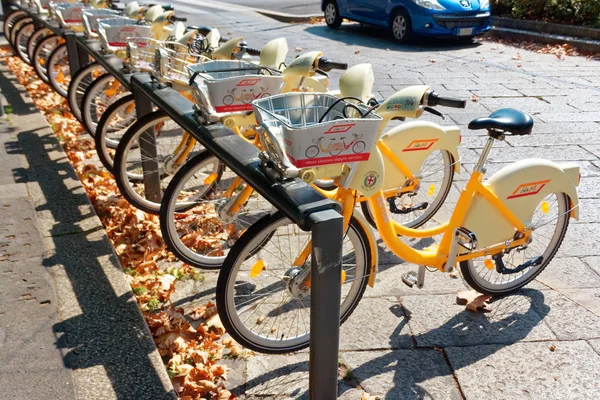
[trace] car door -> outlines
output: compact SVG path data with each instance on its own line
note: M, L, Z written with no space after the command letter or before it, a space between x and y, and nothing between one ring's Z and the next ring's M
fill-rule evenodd
M381 22L386 20L386 13L385 13L388 0L347 0L348 10L355 16L360 17L360 20L375 22Z

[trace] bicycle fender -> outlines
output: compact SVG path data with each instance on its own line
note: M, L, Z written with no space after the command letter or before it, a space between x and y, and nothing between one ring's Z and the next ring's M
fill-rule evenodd
M243 39L241 36L237 38L233 38L229 40L213 51L210 57L214 60L232 60L232 55L234 50Z
M484 183L510 210L517 217L527 226L531 224L534 212L545 196L557 192L565 193L571 201L569 206L571 218L579 219L579 202L576 189L579 179L579 165L572 163L558 164L548 160L538 159L531 159L516 162L499 170ZM514 228L502 214L480 194L476 194L466 215L463 226L475 234L478 241L478 247L481 248L512 239L515 232Z
M443 127L434 123L425 121L410 121L399 126L382 135L380 141L391 150L413 175L419 174L423 163L432 152L439 150L445 150L453 154L455 174L460 172L460 159L458 148L460 141L460 130L454 126ZM386 175L384 179L383 190L397 188L403 184L405 179L410 177L399 176L399 170L390 158L383 156Z
M260 55L260 65L263 66L272 68L279 69L283 62L284 62L288 52L288 47L287 42L285 38L277 38L267 43L262 49Z
M366 234L369 244L370 251L372 256L371 264L369 274L368 285L373 288L375 284L376 275L378 267L378 251L377 242L372 229L370 225L362 214L358 210L354 210L353 215L358 222L361 226Z

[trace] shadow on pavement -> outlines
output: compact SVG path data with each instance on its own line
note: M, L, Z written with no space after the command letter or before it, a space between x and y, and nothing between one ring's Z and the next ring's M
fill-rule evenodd
M507 346L525 339L532 330L540 324L549 311L549 307L545 305L543 292L531 289L524 289L514 295L498 298L493 301L493 310L490 314L474 313L464 310L438 327L423 334L411 336L415 343L425 343L416 348L392 350L387 350L384 355L367 361L360 365L352 365L352 378L349 382L339 381L339 395L351 388L383 374L393 373L393 387L386 393L374 393L388 399L422 399L435 397L422 384L432 379L451 375L453 370L459 369L485 358ZM309 369L308 362L298 362L273 370L247 382L243 391L253 390L253 394L259 396L291 395L295 398L308 399L308 392L304 390L297 390L299 374L303 374L305 380ZM453 360L450 366L444 354L441 358L435 350L443 353L443 348L452 346L478 346L476 356L467 360ZM404 317L390 337L390 342L398 342L396 337L410 321L411 311L400 305L394 305L388 310L373 310L374 313L390 312ZM424 314L425 310L411 310ZM447 361L440 364L440 359ZM345 353L341 353L342 360Z
M362 26L356 23L349 24L344 24L337 30L329 28L325 25L315 25L309 26L304 30L311 34L329 39L349 45L361 45L373 48L394 50L405 52L429 52L434 51L439 52L450 51L454 51L458 49L475 49L481 45L471 39L461 39L451 38L447 39L429 38L413 38L410 43L404 44L399 43L394 40L389 32L383 28L367 25Z
M62 352L64 365L73 370L87 370L79 375L78 395L86 398L151 399L174 399L175 393L166 390L156 368L164 368L161 362L155 364L149 355L156 350L151 336L131 292L120 280L121 268L104 231L99 227L89 200L67 158L48 154L59 146L53 133L36 133L35 129L15 133L29 166L12 170L17 182L28 182L33 194L37 215L49 247L44 256L44 266L51 269L55 278L56 292L66 294L61 300L61 316L65 320L54 325L53 330L57 339L56 345ZM13 105L15 113L30 113L32 105L24 102L15 86L17 82L6 75L1 89L9 104Z

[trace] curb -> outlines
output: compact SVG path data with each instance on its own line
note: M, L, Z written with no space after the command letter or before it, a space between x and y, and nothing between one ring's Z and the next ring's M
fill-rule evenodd
M27 92L16 80L3 62L0 66L2 84L9 88L15 129L14 135L22 150L24 180L29 197L35 206L35 219L43 244L42 262L52 277L60 319L52 328L57 339L55 346L60 350L64 367L71 370L77 399L117 399L122 398L175 399L176 395L158 351L104 228L62 146L44 117L35 107Z
M567 36L577 38L593 40L600 40L600 29L591 28L580 26L543 22L531 20L524 20L502 17L492 16L492 25L497 27L536 32L557 35Z
M566 43L582 50L593 52L600 52L600 41L583 39L569 36L545 33L541 33L523 30L493 26L487 35L501 38L531 41L548 44L564 44Z

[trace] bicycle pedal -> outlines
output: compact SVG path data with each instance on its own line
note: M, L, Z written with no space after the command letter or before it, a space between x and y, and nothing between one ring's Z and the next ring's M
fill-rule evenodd
M417 274L417 273L413 271L410 271L402 275L402 280L404 284L411 288L416 284L418 279Z

